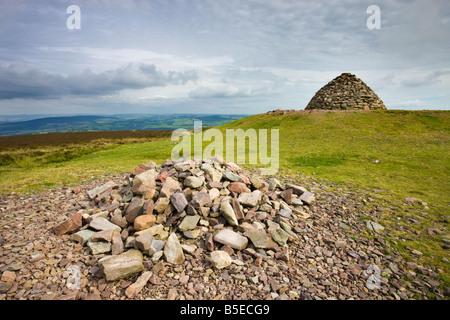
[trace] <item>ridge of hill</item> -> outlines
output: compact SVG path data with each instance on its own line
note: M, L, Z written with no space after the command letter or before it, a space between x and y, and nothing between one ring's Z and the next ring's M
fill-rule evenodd
M173 130L179 128L191 127L193 120L201 120L204 126L218 126L243 117L247 115L193 114L168 114L156 115L134 114L122 114L120 115L107 116L101 115L84 115L53 117L47 117L23 121L5 122L0 122L0 136L8 136L32 134L74 132L97 131L148 130Z

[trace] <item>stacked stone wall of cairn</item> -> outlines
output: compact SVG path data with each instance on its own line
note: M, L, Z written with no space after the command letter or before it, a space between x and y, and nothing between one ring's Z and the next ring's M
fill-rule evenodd
M361 80L354 75L349 73L344 73L331 81L317 92L308 104L305 110L321 109L324 110L385 110L386 108L383 102L374 91Z

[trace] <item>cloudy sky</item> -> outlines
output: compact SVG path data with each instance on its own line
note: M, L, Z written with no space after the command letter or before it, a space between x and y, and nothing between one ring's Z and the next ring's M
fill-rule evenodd
M279 108L304 109L316 91L343 72L351 72L367 83L391 109L450 109L450 0L433 0L307 1L256 0L116 1L40 1L0 0L0 114L81 114L156 113L260 113ZM365 11L371 5L378 5L381 11L381 29L369 30L366 23L370 15ZM81 29L69 29L66 22L72 14L65 12L70 5L79 5Z

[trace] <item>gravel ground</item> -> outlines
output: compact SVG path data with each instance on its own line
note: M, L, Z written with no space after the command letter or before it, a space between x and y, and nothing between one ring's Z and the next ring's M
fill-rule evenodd
M405 261L383 238L383 232L370 234L365 221L357 218L368 215L361 210L365 205L362 196L356 193L327 193L327 185L310 179L308 187L316 194L317 201L307 208L310 218L297 220L293 231L298 237L284 246L262 251L263 257L252 250L233 251L229 252L234 259L231 265L223 269L215 269L210 261L204 238L190 240L197 249L191 253L185 252L186 259L182 265L172 265L162 259L156 262L149 259L144 262L145 268L151 272L151 277L134 299L218 300L223 299L243 300L252 299L264 300L279 299L286 300L309 299L368 299L385 300L447 298L448 293L439 288L439 271L432 267ZM54 189L38 194L21 195L13 193L0 196L0 300L83 299L91 300L104 299L127 300L126 289L136 281L140 274L136 274L122 280L107 282L97 264L102 255L92 256L87 248L73 241L70 235L56 236L51 229L90 204L85 192L110 180L120 183L129 175L125 173L111 176L106 176L79 186L82 192L74 193L72 187ZM75 270L80 270L80 288L70 286ZM372 220L376 222L376 211Z

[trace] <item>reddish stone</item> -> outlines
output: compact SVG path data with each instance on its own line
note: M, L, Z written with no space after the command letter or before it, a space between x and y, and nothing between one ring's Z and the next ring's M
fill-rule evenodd
M82 224L82 215L81 213L77 213L69 219L61 223L53 228L54 233L57 235L62 235L68 233L72 233L77 231L81 228Z
M244 214L241 206L238 200L239 199L234 198L231 200L231 204L234 211L235 215L238 220L240 220L244 218Z
M154 209L154 201L152 200L148 200L144 202L143 207L143 214L146 215L152 214Z
M412 262L408 262L406 263L408 267L409 268L412 270L414 270L418 269L418 265L416 263Z
M242 173L239 173L239 177L243 180L241 181L247 185L250 185L251 183L248 177Z
M208 193L206 192L200 192L193 196L193 197L191 201L191 205L195 208L199 208L204 206L210 203L210 197Z
M130 299L134 298L144 287L147 283L152 275L152 271L146 271L141 274L141 275L137 280L136 282L132 284L127 288L125 292L126 296Z
M280 193L280 196L285 200L287 204L291 204L291 199L293 191L292 189L288 189Z
M117 233L114 233L112 239L112 244L111 251L112 255L117 255L123 253L124 249L124 243L123 243L121 235Z
M8 282L14 282L16 278L16 274L14 272L7 270L3 272L1 279L1 281Z
M441 283L435 280L428 280L427 282L432 286L434 287L438 287L440 284Z
M82 190L82 189L80 185L76 185L78 186L75 186L72 190L74 194L79 194Z
M162 188L160 192L160 196L168 198L176 191L181 191L181 184L176 180L168 176L165 180L165 181Z
M211 233L206 237L206 241L205 243L207 250L213 252L215 248L213 238L213 234Z
M162 182L165 182L167 178L169 175L170 174L166 171L163 171L162 173L157 176L156 180L158 180Z
M152 162L151 162L144 164L140 164L139 166L135 168L132 174L135 175L135 176L148 170L153 169L156 167L156 163Z
M156 222L156 218L154 215L150 214L145 214L147 215L141 215L137 217L134 221L134 229L139 231L142 230L146 229L150 227Z
M129 223L133 223L135 219L138 215L140 215L143 210L143 202L142 198L138 197L134 197L131 202L126 211L125 215L126 219Z
M258 267L260 267L262 264L262 260L264 259L260 256L254 260L254 264Z
M149 170L142 164L139 165L133 170L132 175L136 176L137 175L146 171L147 170Z
M208 186L210 189L215 188L219 189L219 190L223 188L222 184L220 182L216 181L212 181L208 183Z
M232 192L241 194L240 193L250 192L250 191L247 187L245 183L241 182L232 182L228 185L228 189Z

